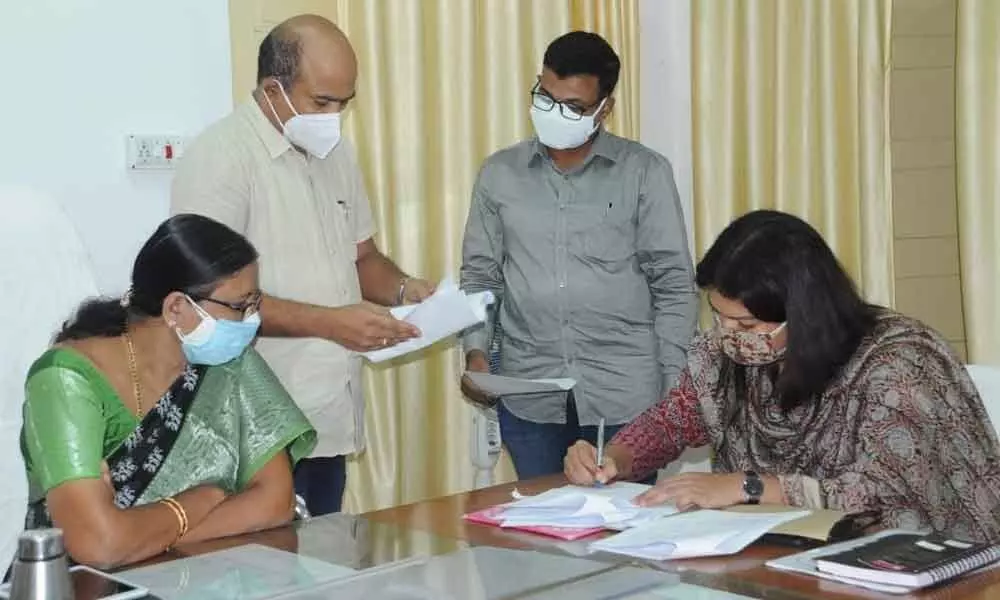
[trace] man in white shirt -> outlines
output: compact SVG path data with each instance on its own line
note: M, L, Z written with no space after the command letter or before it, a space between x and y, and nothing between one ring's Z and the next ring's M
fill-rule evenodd
M392 318L385 306L421 301L434 290L425 280L410 278L376 248L373 238L375 228L353 147L340 137L340 117L355 93L357 62L349 41L332 22L314 15L301 15L278 25L263 41L259 50L257 86L251 99L205 131L191 144L178 168L172 190L172 213L198 213L214 218L245 234L260 252L263 335L256 346L319 432L319 443L312 456L295 467L295 488L313 515L339 511L346 482L345 457L364 448L361 360L355 353L390 346L419 334L412 326Z

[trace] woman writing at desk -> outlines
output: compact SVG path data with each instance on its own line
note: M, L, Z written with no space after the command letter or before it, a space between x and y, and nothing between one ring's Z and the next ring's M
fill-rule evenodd
M56 345L37 360L27 375L22 444L30 487L29 528L53 524L64 531L66 547L75 561L106 567L132 562L160 553L172 545L264 529L289 521L293 513L292 465L316 443L313 429L258 354L249 347L259 327L259 292L256 251L245 238L221 224L201 216L179 215L164 222L140 250L132 272L132 287L122 300L88 300L56 337Z
M975 539L1000 539L1000 454L996 434L974 385L944 338L919 322L864 302L824 241L812 227L794 216L772 211L754 211L728 225L698 266L696 283L708 293L716 328L697 337L689 350L688 365L667 397L619 432L606 449L603 468L597 469L594 447L582 441L570 448L565 461L566 477L580 485L613 478L640 479L677 458L685 448L712 445L713 474L685 474L665 479L637 499L642 504L674 503L681 507L713 508L760 502L849 511L878 510L886 527L931 528Z

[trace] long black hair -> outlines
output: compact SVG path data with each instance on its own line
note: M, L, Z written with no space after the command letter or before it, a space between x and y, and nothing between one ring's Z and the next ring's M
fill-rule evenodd
M697 267L696 280L700 288L714 290L726 298L740 301L756 319L767 322L787 322L787 343L783 366L776 376L775 392L783 409L787 411L819 397L858 348L862 340L873 329L880 308L864 302L852 280L818 232L806 222L790 214L769 210L758 210L746 214L732 222L719 236ZM746 369L730 361L722 370L734 378L738 387L745 384Z
M208 296L223 281L257 260L258 252L245 237L221 223L200 215L182 214L171 217L163 222L141 248L133 266L130 291L126 303L120 298L93 298L84 302L56 336L56 342L97 337L113 337L124 334L128 322L162 315L163 300L171 293L177 291L196 296Z

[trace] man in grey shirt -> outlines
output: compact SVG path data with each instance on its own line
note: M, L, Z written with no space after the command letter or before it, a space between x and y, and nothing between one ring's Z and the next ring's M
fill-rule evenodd
M500 374L523 378L573 377L578 384L570 394L504 396L498 408L502 436L521 480L562 471L566 448L580 438L595 442L598 422L605 418L607 438L663 396L683 367L687 346L695 328L697 301L681 208L670 164L665 158L640 144L605 132L601 126L615 104L612 95L620 70L619 59L607 42L596 34L577 31L554 40L545 53L543 71L531 93L531 117L538 137L497 152L485 161L476 183L464 238L461 285L468 292L491 290L498 298ZM488 371L487 355L494 322L467 332L464 339L468 370ZM474 398L481 393L465 378L464 389Z

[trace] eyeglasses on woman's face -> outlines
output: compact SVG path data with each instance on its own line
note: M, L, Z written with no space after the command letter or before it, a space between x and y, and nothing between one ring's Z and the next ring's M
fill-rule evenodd
M259 311L262 298L262 294L260 290L256 290L244 299L239 301L230 301L214 298L210 296L202 296L189 294L189 297L196 302L207 302L227 308L237 313L245 318Z

